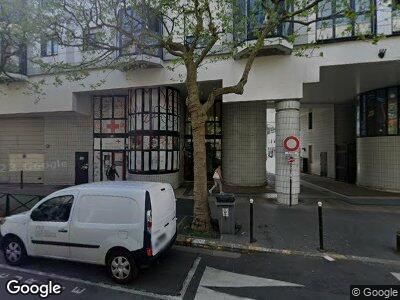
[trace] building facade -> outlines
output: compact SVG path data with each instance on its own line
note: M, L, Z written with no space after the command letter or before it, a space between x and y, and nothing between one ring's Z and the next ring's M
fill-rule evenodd
M344 34L343 28L350 24L335 16L323 28L318 21L310 26L310 30L298 28L286 28L276 37L267 38L265 49L256 59L243 95L223 95L208 114L206 125L207 166L210 178L215 166L221 163L225 181L231 185L258 186L267 184L266 160L272 155L275 161L275 187L280 202L289 203L289 166L282 140L291 135L301 136L301 150L292 167L293 186L292 191L294 204L300 191L300 170L383 190L400 191L399 127L400 45L400 20L398 12L386 2L358 1L352 4L359 8L357 21L353 24L366 35L381 34L387 37L376 43L358 39L355 31ZM107 168L115 164L119 180L142 180L170 182L176 188L185 181L193 180L193 151L190 120L185 107L186 90L180 80L185 74L183 67L169 68L172 58L162 51L145 55L144 62L145 68L121 71L109 70L103 85L95 84L105 76L103 70L93 70L85 80L85 86L71 81L58 86L50 84L45 86L45 93L38 99L35 95L24 92L24 78L33 81L51 81L52 75L43 75L37 66L24 59L25 67L16 72L21 81L2 85L0 99L0 183L18 183L23 170L25 182L66 185L105 180ZM214 62L199 70L200 89L206 94L212 88L236 84L244 67L245 58L239 57ZM72 48L62 48L50 43L37 54L34 48L27 50L28 58L37 55L50 62L57 61L78 62L80 54ZM273 134L277 145L267 147L267 109L275 109L275 128ZM299 45L315 42L319 45L305 56L296 56L293 51ZM285 30L296 30L300 33L294 46L287 43ZM371 14L373 3L377 8Z

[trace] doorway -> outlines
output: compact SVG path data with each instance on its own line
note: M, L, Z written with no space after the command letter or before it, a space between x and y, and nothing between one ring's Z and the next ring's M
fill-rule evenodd
M87 183L89 182L88 171L88 152L75 152L75 185Z
M126 152L124 151L101 151L101 172L100 181L107 180L107 176L106 173L108 169L111 165L114 165L116 169L118 176L116 176L115 181L125 181L126 179Z

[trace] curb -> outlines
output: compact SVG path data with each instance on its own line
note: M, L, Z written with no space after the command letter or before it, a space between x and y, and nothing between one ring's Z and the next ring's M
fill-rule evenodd
M294 250L282 249L268 248L256 245L249 245L237 243L229 243L213 239L190 237L192 236L178 235L175 244L181 246L182 246L212 250L236 252L248 254L249 253L257 253L289 255L308 257L321 258L326 259L327 256L335 260L354 261L368 263L376 263L380 264L400 266L400 260L380 259L382 258L367 257L351 255L346 255L328 252L310 252Z

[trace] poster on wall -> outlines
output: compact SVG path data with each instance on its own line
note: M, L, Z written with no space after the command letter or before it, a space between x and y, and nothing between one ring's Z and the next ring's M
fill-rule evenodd
M396 87L388 90L388 133L389 135L393 135L398 134L398 95Z

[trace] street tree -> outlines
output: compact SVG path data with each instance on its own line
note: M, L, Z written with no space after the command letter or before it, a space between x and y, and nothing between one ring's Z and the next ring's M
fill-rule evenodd
M81 51L82 59L77 63L57 62L47 63L39 58L34 59L34 63L39 65L46 73L53 73L56 84L62 84L63 80L81 80L90 74L90 69L119 70L128 70L143 67L134 55L124 55L131 53L139 53L151 55L159 51L166 51L172 58L166 63L166 67L176 71L178 66L183 66L182 79L187 91L186 104L193 132L194 170L194 216L191 229L198 231L211 231L210 209L208 204L206 158L205 129L207 113L216 100L228 94L243 94L250 73L258 54L265 46L268 37L275 36L283 30L287 30L286 39L293 44L300 33L307 34L312 24L318 22L320 28L328 27L331 19L335 15L348 20L343 29L343 34L354 29L358 14L351 1L335 0L335 10L329 9L331 1L313 0L113 0L48 0L44 1L29 1L32 26L29 38L53 40L61 47L72 47ZM240 59L244 61L242 73L234 85L214 87L207 95L202 95L198 78L200 67L206 71L207 66L218 60L229 60ZM295 55L305 55L307 48L315 47L315 43L302 46L294 46ZM248 49L245 56L237 57L238 51L242 46ZM251 28L253 40L248 42L248 32ZM366 38L360 30L359 38ZM369 7L370 13L374 13L374 7ZM287 28L295 28L290 33Z

